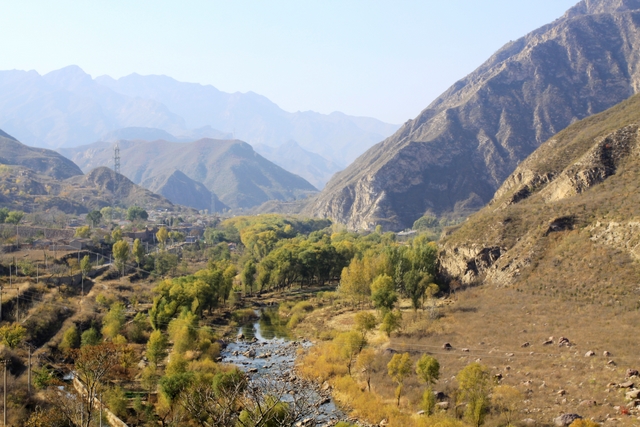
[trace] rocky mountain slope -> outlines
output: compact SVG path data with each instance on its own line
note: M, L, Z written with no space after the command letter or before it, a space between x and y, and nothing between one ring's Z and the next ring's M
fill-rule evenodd
M56 179L63 179L78 175L82 175L82 172L78 166L57 152L50 150L31 147L24 145L8 134L0 130L0 164L5 165L23 166L43 175L49 176Z
M495 191L517 166L544 141L573 122L611 107L632 95L640 85L640 3L636 0L586 0L579 3L558 20L506 45L470 75L455 84L414 119L407 122L393 135L370 149L346 169L334 176L314 203L307 208L306 213L332 218L354 228L371 228L377 224L396 230L411 226L414 220L426 213L441 214L454 212L465 213L478 209L490 200Z
M250 208L261 204L269 200L291 200L305 197L318 191L302 178L289 172L270 162L255 152L249 144L236 140L222 140L202 139L191 143L174 143L166 141L120 141L121 171L135 183L149 185L154 182L158 182L179 170L192 180L202 184L225 204L231 208ZM114 143L98 142L87 146L70 148L61 150L63 154L74 161L85 171L92 169L98 166L113 164ZM208 198L207 205L211 205Z
M516 168L497 192L490 204L469 218L464 224L444 238L441 256L441 271L443 276L469 284L482 281L497 286L524 284L531 289L577 298L597 298L606 294L606 302L612 298L624 305L637 303L637 278L640 271L640 195L637 190L640 179L640 94L602 113L573 124L546 142Z
M339 165L313 152L306 150L292 140L278 147L272 147L262 144L254 144L253 147L258 153L274 163L288 171L303 177L317 188L322 189L333 175L342 169Z
M115 174L112 170L104 167L98 168L86 175L78 175L64 180L60 180L36 172L22 166L1 165L0 170L0 207L23 210L27 212L44 211L54 208L66 213L79 214L104 207L117 205L123 207L140 206L146 209L168 209L174 211L180 211L187 208L175 205L163 197L134 184L124 176Z

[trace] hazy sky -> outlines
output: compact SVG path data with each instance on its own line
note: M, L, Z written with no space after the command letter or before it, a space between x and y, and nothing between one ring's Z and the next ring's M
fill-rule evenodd
M371 116L391 123L400 123L414 117L436 97L456 81L472 71L505 43L561 16L576 0L290 0L219 1L209 0L40 0L7 0L0 10L0 69L34 69L42 73L76 63L94 77L105 74L118 78L131 73L168 75L182 81L210 84L225 92L253 91L266 96L287 111L312 110L324 113L339 111L354 115Z

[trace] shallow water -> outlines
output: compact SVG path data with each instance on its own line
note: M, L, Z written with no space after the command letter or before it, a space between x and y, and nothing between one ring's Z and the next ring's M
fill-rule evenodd
M274 311L257 312L260 316L259 320L250 322L239 327L237 333L245 338L228 344L221 354L223 362L233 364L249 374L252 379L257 379L263 377L273 378L279 381L291 381L293 391L305 387L304 391L309 393L316 402L314 413L309 416L316 421L306 425L314 426L333 425L332 421L345 419L345 415L334 403L328 391L320 391L317 385L301 381L295 377L294 366L298 350L302 348L307 349L313 344L307 340L294 341L286 327L282 325ZM284 402L291 399L283 398Z

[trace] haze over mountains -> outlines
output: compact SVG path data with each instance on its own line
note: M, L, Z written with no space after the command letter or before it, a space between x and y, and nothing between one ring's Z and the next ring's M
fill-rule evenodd
M260 205L270 200L292 200L306 197L317 192L311 184L302 178L283 169L256 153L249 144L236 140L222 140L203 139L190 143L182 143L163 141L131 141L121 140L119 144L121 159L121 172L134 182L168 197L175 202L202 209L210 209L213 204L217 212L227 207L247 209ZM97 142L86 146L60 149L63 154L74 161L84 172L99 166L113 164L113 152L115 144L108 142ZM202 184L222 202L216 205L217 198L212 202L203 189L198 186ZM172 196L180 193L193 200L193 204ZM195 203L196 194L206 198ZM178 184L182 185L181 190L168 188ZM175 171L180 171L182 175L175 175ZM184 189L188 185L190 190Z
M491 199L495 191L520 162L547 139L573 122L611 107L635 93L640 84L640 0L586 0L579 3L558 20L506 45L470 75L458 82L432 103L416 118L407 122L393 135L370 149L346 169L334 176L316 200L306 208L305 213L332 218L354 228L371 228L377 224L396 231L409 226L427 211L435 214L466 213L479 209Z
M0 127L28 145L56 148L84 145L100 140L137 139L188 142L203 138L226 139L240 139L252 144L276 148L293 140L304 150L321 155L327 161L343 168L375 143L394 132L398 127L375 119L350 116L337 112L326 115L308 111L292 113L286 112L266 98L253 92L229 94L218 90L213 86L179 82L167 76L144 76L133 74L116 80L105 75L94 79L77 66L71 66L42 75L34 71L0 71ZM329 172L320 175L318 170L306 176L319 185L324 185L336 167L332 167ZM296 162L286 157L286 149L282 154L283 163Z

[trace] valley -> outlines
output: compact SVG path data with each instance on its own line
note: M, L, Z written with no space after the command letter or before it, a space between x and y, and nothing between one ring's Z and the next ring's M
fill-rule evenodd
M0 356L3 427L627 427L640 425L640 344L636 338L640 320L640 68L640 0L581 0L554 20L506 44L401 126L342 112L286 111L268 98L251 91L226 92L208 84L188 83L163 75L132 74L129 63L116 74L93 77L77 65L47 71L0 70ZM281 6L273 2L266 10L247 5L240 15L253 24L223 37L225 15L211 14L233 4L200 5L190 12L188 33L207 34L195 47L168 43L161 50L183 77L195 76L204 62L211 79L247 79L255 73L271 74L270 92L305 97L310 86L349 106L348 90L385 84L416 89L405 68L416 65L392 36L408 29L414 57L432 61L434 42L417 31L435 25L417 2L397 17L382 2L354 13L333 6L313 24L310 3L304 19L284 25ZM117 31L128 32L128 19L155 22L162 31L127 40L117 50L127 62L124 45L141 46L184 29L183 4L161 21L142 5L134 6ZM455 63L468 59L448 47L475 24L456 14L457 23L437 37ZM346 24L360 39L350 56L340 50ZM350 57L375 54L366 73L358 72ZM261 56L269 44L291 51L278 60ZM446 2L428 8L447 27ZM358 78L338 94L336 74ZM253 68L233 65L242 56L256 56ZM287 71L302 64L307 68L296 79ZM424 76L419 85L437 84L433 74ZM468 3L463 11L486 17ZM214 38L220 50L206 50ZM375 22L377 35L364 30ZM389 111L400 106L389 99Z

